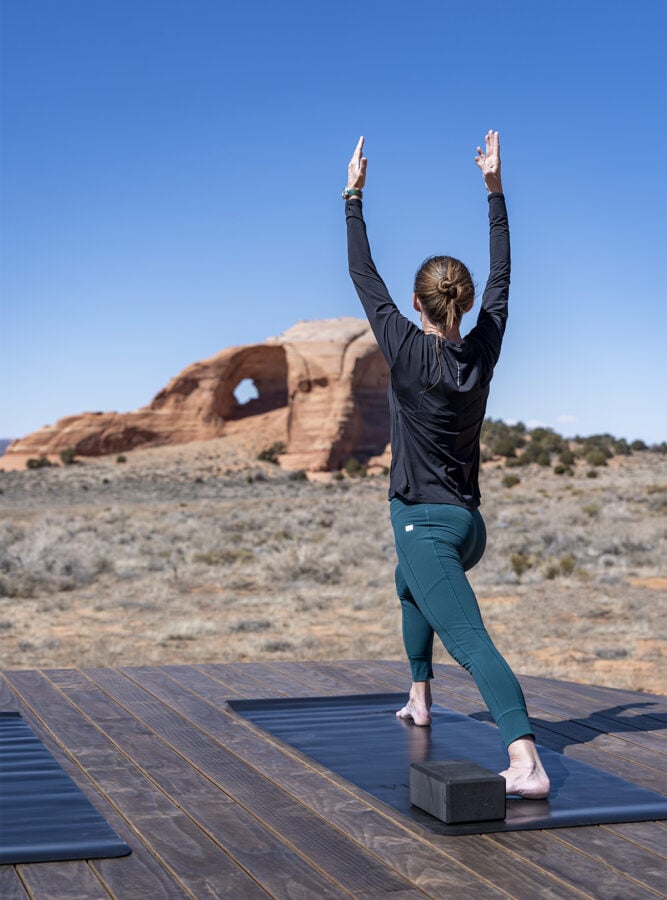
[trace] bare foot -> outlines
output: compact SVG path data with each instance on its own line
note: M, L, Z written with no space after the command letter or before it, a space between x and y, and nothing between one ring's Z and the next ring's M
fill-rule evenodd
M429 682L414 682L411 689L408 703L402 708L395 713L397 717L405 719L412 719L415 725L422 726L427 726L431 725L431 718L430 709L432 702Z
M542 800L548 796L550 789L550 780L542 765L533 740L529 738L521 738L509 745L510 764L507 770L500 773L506 780L506 795L519 795L526 799Z

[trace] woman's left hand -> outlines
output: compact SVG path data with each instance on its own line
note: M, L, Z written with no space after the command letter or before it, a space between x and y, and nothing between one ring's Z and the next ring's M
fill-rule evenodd
M362 156L364 141L364 137L361 136L354 151L348 167L347 189L361 189L365 186L366 175L367 159Z

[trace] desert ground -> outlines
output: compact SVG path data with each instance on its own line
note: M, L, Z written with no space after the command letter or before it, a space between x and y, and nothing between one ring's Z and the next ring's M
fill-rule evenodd
M80 464L30 470L0 471L0 659L3 668L127 666L279 659L403 658L399 606L393 587L395 556L388 516L387 475L331 477L312 481L257 458L233 436L206 442L127 453L125 463L108 456ZM516 672L660 693L667 692L664 663L667 580L667 456L650 451L614 458L591 479L579 463L572 475L556 475L551 468L532 464L521 468L518 483L507 487L507 470L499 460L484 463L481 484L489 540L485 559L469 574L492 636ZM436 661L452 661L440 646Z

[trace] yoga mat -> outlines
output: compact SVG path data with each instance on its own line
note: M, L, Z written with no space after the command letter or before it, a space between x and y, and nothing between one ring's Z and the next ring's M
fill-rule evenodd
M0 864L120 857L131 853L130 847L122 841L68 776L17 712L0 712Z
M233 710L429 830L441 834L469 834L667 819L667 797L540 746L539 752L553 785L549 798L541 802L508 797L506 820L448 825L409 803L409 769L412 762L465 759L498 773L507 767L507 751L496 728L436 705L432 708L433 725L428 729L397 718L394 712L406 702L406 693L329 697L228 701Z

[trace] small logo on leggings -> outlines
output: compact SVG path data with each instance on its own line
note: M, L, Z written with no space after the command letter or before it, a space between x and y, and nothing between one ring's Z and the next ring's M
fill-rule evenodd
M413 531L414 525L412 524L410 524L405 526L405 530L406 532L410 532Z

